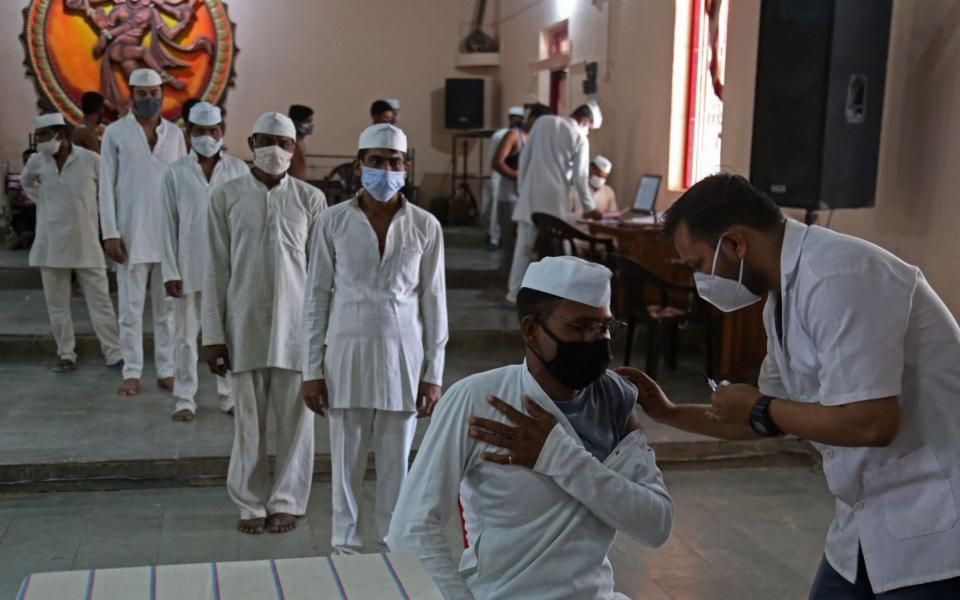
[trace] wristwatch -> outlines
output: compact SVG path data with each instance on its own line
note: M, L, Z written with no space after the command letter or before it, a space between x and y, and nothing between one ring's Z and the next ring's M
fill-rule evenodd
M769 406L773 398L769 396L763 395L755 403L750 412L749 419L749 423L752 429L758 434L764 437L775 437L780 436L782 432L773 421L769 413Z

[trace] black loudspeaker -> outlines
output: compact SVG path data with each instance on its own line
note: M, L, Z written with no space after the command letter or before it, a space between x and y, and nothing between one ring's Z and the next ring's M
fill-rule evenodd
M482 129L484 119L484 79L457 79L446 79L445 92L445 127L449 129Z
M892 5L893 0L762 0L751 158L751 181L781 206L807 209L868 207L874 205Z

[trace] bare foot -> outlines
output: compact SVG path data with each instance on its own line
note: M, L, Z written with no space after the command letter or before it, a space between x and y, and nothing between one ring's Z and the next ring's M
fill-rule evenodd
M275 513L277 514L270 515L267 521L267 524L271 533L284 533L289 532L295 529L297 525L295 516L287 513Z
M131 378L129 379L124 379L122 384L119 388L117 394L123 396L134 396L139 393L140 385L140 380L135 378Z
M240 532L250 534L262 534L265 530L266 518L255 518L253 519L241 519L238 528Z
M174 387L174 377L169 377L163 378L157 380L158 386L169 391L172 391Z
M182 409L177 411L173 414L172 419L179 422L191 422L194 418L194 413L187 409Z

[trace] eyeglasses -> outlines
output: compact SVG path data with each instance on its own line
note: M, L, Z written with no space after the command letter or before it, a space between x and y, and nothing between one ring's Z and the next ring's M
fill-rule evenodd
M561 322L581 332L585 339L594 339L608 335L612 341L619 339L625 331L627 326L625 322L615 319L611 319L604 321L591 320L585 323L578 323L557 316L553 314L547 314L546 316Z

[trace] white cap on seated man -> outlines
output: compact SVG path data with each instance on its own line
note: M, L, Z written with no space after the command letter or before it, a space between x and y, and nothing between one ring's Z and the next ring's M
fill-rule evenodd
M602 213L614 212L618 210L615 192L606 182L613 168L613 163L609 159L602 155L596 155L591 162L589 184L592 192L596 210Z

